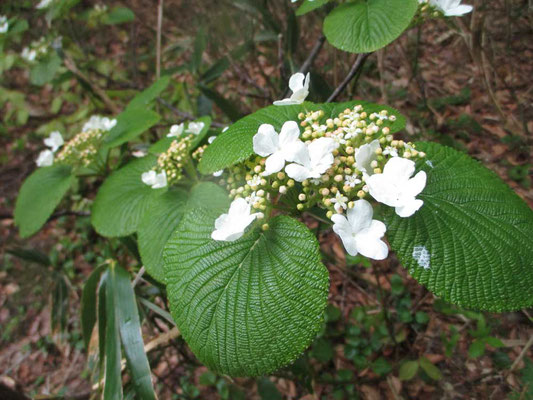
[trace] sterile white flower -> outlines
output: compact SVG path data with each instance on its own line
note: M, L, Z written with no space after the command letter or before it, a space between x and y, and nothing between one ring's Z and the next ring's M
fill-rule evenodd
M369 177L366 181L371 196L377 201L395 208L396 214L402 217L409 217L422 207L423 201L415 198L425 188L427 176L425 172L421 171L412 178L411 177L415 171L415 164L413 161L399 157L394 157L389 160L385 166L382 174L375 174Z
M461 16L471 12L474 8L470 5L465 5L461 4L461 0L430 0L429 4L434 6L438 9L443 12L445 16Z
M147 185L152 187L152 189L156 189L163 188L167 186L167 178L165 170L158 174L153 170L141 174L142 181Z
M300 130L296 121L286 121L282 127L280 134L277 133L272 125L266 124L261 125L253 138L253 149L255 153L263 157L267 157L265 165L265 170L263 174L266 176L281 171L285 165L286 161L304 162L307 151L305 144L299 140Z
M319 178L330 168L334 161L333 151L337 148L337 144L333 139L324 137L315 140L306 146L307 147L304 162L296 161L297 163L290 164L285 169L285 171L289 177L299 182L303 182L305 179L314 178Z
M228 213L223 214L216 219L215 224L215 229L211 235L212 239L218 241L234 241L242 237L246 228L258 217L262 214L260 213L251 213L251 205L244 198L236 198L231 204Z
M0 16L0 33L5 33L7 32L9 28L9 24L6 16Z
M178 137L183 133L184 129L184 123L182 123L178 125L177 124L171 126L170 131L167 135L167 137Z
M382 260L386 258L388 254L388 248L385 242L380 240L384 235L386 231L386 227L383 222L372 219L373 215L373 210L371 204L367 201L362 199L355 202L353 207L347 211L347 216L339 214L334 214L331 218L334 223L333 230L341 239L346 250L351 256L355 256L359 253L369 258L377 260Z
M36 59L37 53L34 49L31 49L31 50L27 47L26 47L22 50L21 54L21 57L27 61L29 62L33 62Z
M365 175L370 175L373 173L373 169L371 166L372 161L377 160L377 156L376 151L380 146L379 140L375 140L370 143L363 145L356 151L355 155L356 165L359 170Z
M54 153L50 150L44 150L39 153L37 160L36 158L36 163L38 167L42 167L51 166L53 163L54 157Z
M334 204L334 209L339 213L347 209L347 203L349 199L345 196L343 195L339 192L337 192L336 197L331 199L330 199L332 204Z
M187 132L197 135L204 129L205 125L205 123L203 122L190 122L187 128Z
M48 148L49 146L54 154L64 143L63 137L59 131L53 131L55 132L51 132L50 136L48 138L44 139L44 143Z
M37 9L44 9L48 7L54 0L41 0L36 6Z
M289 87L293 92L290 98L283 99L283 100L276 101L272 104L279 106L288 105L302 104L305 100L309 94L310 74L305 75L299 72L293 75L292 75L289 81Z
M111 119L107 117L102 117L98 115L93 115L84 125L81 132L86 132L92 130L97 130L108 131L112 129L116 125L117 121L116 119Z

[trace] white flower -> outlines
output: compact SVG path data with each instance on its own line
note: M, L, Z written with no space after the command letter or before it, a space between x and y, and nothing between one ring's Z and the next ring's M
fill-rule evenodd
M258 196L256 191L255 191L250 195L245 198L245 199L249 204L253 206L256 202L258 202L261 198L262 197Z
M420 171L415 177L411 178L415 170L415 164L413 161L399 157L393 157L387 163L382 174L375 174L368 178L366 182L368 186L370 195L379 202L395 208L396 214L402 217L408 217L414 214L423 205L423 201L415 198L425 187L427 177L425 171Z
M42 151L41 151L36 161L36 163L38 167L42 167L51 166L53 163L54 157L54 153L50 150L44 150Z
M251 178L253 179L248 180L247 183L249 186L253 188L253 187L258 186L261 184L261 178L259 175L255 175Z
M34 49L31 50L27 47L26 47L22 50L21 55L21 57L27 61L29 62L33 62L36 59L37 53Z
M7 32L9 28L9 24L6 16L0 16L0 33L5 33Z
M44 143L48 148L49 146L54 154L64 143L64 141L60 132L58 131L53 131L55 132L51 132L50 136L48 138L44 139Z
M251 214L251 206L244 198L236 198L231 204L227 214L223 214L215 220L215 229L211 235L212 239L218 241L234 241L242 237L246 228L258 217L262 214L258 213Z
M116 119L111 119L107 117L102 117L97 115L93 115L84 125L81 132L85 132L93 130L109 131L116 125L117 121Z
M215 177L219 177L223 174L224 170L222 169L223 170L219 170L213 173L212 175Z
M209 144L212 144L217 137L215 136L210 136L207 141L208 141Z
M136 158L141 158L147 155L147 152L143 150L137 150L133 152L132 151L132 155Z
M287 98L279 101L275 101L273 104L278 106L289 105L302 104L305 100L309 94L310 76L309 72L306 76L302 73L297 73L292 75L289 81L289 87L293 93L290 98Z
M187 132L197 135L200 134L203 129L204 129L205 125L205 123L201 122L192 122L188 124Z
M430 4L434 6L438 9L443 12L445 16L461 16L471 12L474 8L470 5L462 5L460 0L430 0Z
M288 165L285 169L286 172L289 177L299 182L303 182L305 179L314 178L319 178L330 168L334 161L334 157L332 153L337 147L337 143L333 139L324 137L315 140L307 145L307 152L304 161Z
M356 175L352 175L350 176L346 176L344 185L348 186L352 188L361 183L362 181Z
M178 137L183 133L184 129L184 123L182 123L178 125L172 125L170 129L170 133L167 134L167 137Z
M380 240L384 235L386 231L385 225L380 221L372 219L373 215L373 210L371 204L365 200L357 200L352 209L347 210L347 216L336 214L331 218L334 223L333 230L341 239L346 250L351 256L355 256L359 253L369 258L377 260L382 260L386 258L388 254L388 248L385 242Z
M41 0L36 6L37 9L44 9L48 7L53 1L54 0Z
M336 197L331 199L331 203L335 204L334 205L334 209L339 213L347 209L347 206L348 198L340 193L341 192L337 192Z
M141 174L142 181L147 185L152 187L152 189L156 189L163 188L167 186L167 178L165 170L158 174L153 170Z
M396 148L389 146L387 146L383 151L382 155L390 155L393 157L398 157L398 153Z
M359 170L365 174L370 175L373 173L373 169L371 166L372 161L377 160L377 156L376 151L380 146L378 139L371 142L371 143L363 145L359 147L355 154L356 165Z
M265 165L265 176L281 171L285 165L286 161L304 162L305 156L307 150L305 144L299 140L300 130L296 121L286 121L282 127L280 134L277 133L272 125L266 124L261 125L253 138L253 149L255 153L263 157L267 157Z

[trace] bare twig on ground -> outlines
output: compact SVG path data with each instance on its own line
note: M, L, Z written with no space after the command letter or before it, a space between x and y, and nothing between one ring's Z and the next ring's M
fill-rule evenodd
M356 75L358 75L362 68L366 60L371 53L362 53L358 55L349 72L345 78L341 83L334 91L328 99L327 102L334 102L337 98L344 90Z
M513 363L507 372L506 375L507 376L513 372L517 367L518 365L526 355L530 348L533 344L533 335L532 335L522 350L519 355L514 361Z
M145 268L143 265L137 274L132 284L132 287L135 288L135 287L141 279L144 274L145 270Z

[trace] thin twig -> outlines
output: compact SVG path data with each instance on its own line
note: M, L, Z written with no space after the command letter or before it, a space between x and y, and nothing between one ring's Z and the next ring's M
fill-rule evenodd
M517 367L520 362L525 356L527 353L529 349L533 344L533 335L532 335L524 347L519 355L514 361L509 370L507 371L506 376L507 376L513 372Z
M173 106L168 102L165 100L161 98L157 98L157 101L181 118L185 120L196 120L197 118L193 115L187 112L182 111ZM218 128L223 128L227 126L227 125L214 121L213 121L211 125Z
M163 6L164 0L158 0L158 19L157 23L156 52L156 78L159 79L161 72L161 36L162 30L163 10Z
M119 114L120 110L118 106L108 97L104 90L99 87L95 84L91 82L89 78L78 69L74 61L68 57L65 57L64 62L66 68L70 71L80 80L84 81L98 97L102 100L109 110L111 110L113 114Z
M328 99L327 103L335 101L337 97L341 94L351 81L360 71L366 60L371 53L360 53L357 57L348 74L345 78Z
M63 216L72 216L87 217L91 215L90 212L80 211L63 210L55 213L50 216L48 220L49 221L59 218ZM9 219L14 219L14 217L12 213L7 212L5 213L0 213L0 220Z
M145 268L143 265L137 274L132 284L132 287L135 288L135 287L138 283L144 274L145 270Z

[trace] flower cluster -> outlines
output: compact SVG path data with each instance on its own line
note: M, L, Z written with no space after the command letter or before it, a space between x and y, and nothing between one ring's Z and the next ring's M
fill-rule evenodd
M106 117L92 116L88 122L84 124L81 132L65 144L61 133L56 131L51 133L49 137L43 141L49 149L42 151L37 158L36 162L39 167L48 166L52 165L54 162L74 166L79 166L88 167L95 162L97 154L102 142L104 135L108 131L116 124L116 120L112 120ZM60 147L64 147L56 154Z
M410 217L423 205L423 201L415 197L425 188L426 174L420 171L414 178L415 166L414 159L426 156L423 152L418 152L413 144L394 139L389 130L397 118L386 110L368 113L360 104L342 112L333 118L327 118L323 111L310 111L300 114L297 121L287 121L278 133L272 125L261 125L253 139L254 157L225 171L221 179L234 199L240 203L220 217L212 237L216 240L235 240L236 232L220 228L231 225L240 229L241 235L250 223L284 204L302 211L318 206L324 208L334 224L334 231L341 237L348 252L353 255L360 253L373 259L384 259L388 253L387 245L381 240L386 230L384 223L373 219L373 210L368 198L395 208L397 214L402 217ZM244 207L244 200L249 207Z
M49 43L45 37L41 37L38 41L33 41L29 47L24 47L21 53L21 57L28 62L33 62L47 54L49 50Z
M7 17L2 15L1 17L0 15L0 34L6 33L8 31L9 27L9 23Z

